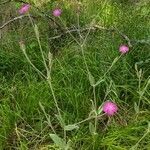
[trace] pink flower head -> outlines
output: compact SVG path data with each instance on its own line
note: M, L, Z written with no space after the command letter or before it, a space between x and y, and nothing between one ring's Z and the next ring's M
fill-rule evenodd
M129 47L125 45L121 45L119 48L119 51L123 54L127 53L129 51Z
M53 16L58 17L61 15L62 11L61 9L55 9L53 12Z
M24 14L29 11L30 5L28 4L23 4L19 10L20 15L21 14Z
M105 112L108 116L112 116L113 115L117 112L118 108L116 104L112 102L108 101L104 102L104 103L102 107L104 113Z

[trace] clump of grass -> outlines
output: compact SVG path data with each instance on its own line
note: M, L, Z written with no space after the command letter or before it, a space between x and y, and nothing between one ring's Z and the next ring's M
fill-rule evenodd
M19 47L19 43L13 43L10 45L4 41L11 42L14 36L10 34L8 39L4 39L1 47L4 51L0 61L1 67L1 74L0 79L1 83L0 90L0 101L1 105L0 110L0 123L1 121L0 132L1 139L0 141L1 149L43 149L41 148L50 149L68 148L77 149L119 149L149 149L149 122L150 118L149 109L149 89L150 85L149 70L149 44L147 43L149 34L147 18L147 5L144 6L139 3L134 4L129 7L129 3L119 5L119 2L107 1L104 2L96 1L92 4L91 1L81 2L81 12L77 14L73 13L77 20L71 20L72 8L78 4L70 3L70 5L64 5L64 9L60 18L56 18L63 28L65 28L77 22L77 28L89 28L83 32L79 30L75 33L69 33L61 38L64 44L58 39L60 43L52 42L56 49L61 49L53 58L51 52L53 47L48 47L48 40L45 31L40 32L40 28L48 23L38 24L33 22L33 18L29 16L30 23L33 28L27 26L26 30L30 32L34 40L28 39L25 43L21 43L23 52ZM107 100L111 100L118 104L118 112L115 116L109 117L102 114L101 105ZM120 44L129 44L127 38L122 37L122 33L126 35L130 38L131 46L128 53L120 56L119 49ZM99 27L105 27L100 29L90 27L95 24ZM145 8L144 18L140 16ZM15 39L18 39L16 29L15 33ZM29 35L24 31L25 36ZM69 11L70 15L64 11ZM57 35L60 33L56 31Z

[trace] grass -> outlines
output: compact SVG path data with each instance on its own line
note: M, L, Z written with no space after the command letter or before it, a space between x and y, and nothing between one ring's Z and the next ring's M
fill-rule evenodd
M34 19L40 33L40 40L38 44L38 36L34 31L28 17L13 23L2 30L2 41L0 47L0 111L0 149L14 149L25 150L29 149L42 150L56 150L62 147L67 149L68 144L70 149L91 150L150 150L150 143L149 136L150 126L150 67L149 39L150 31L149 12L148 1L141 2L107 1L102 1L98 0L94 2L87 0L81 2L81 6L80 15L76 14L76 3L68 0L62 3L63 11L61 18L54 18L60 23L62 27L66 26L70 27L79 26L83 28L90 26L92 19L94 24L107 28L105 29L87 30L79 34L75 33L67 34L55 40L50 41L47 39L60 33L59 29L54 30L55 26L48 26L49 22L41 16ZM119 109L118 113L110 119L101 112L99 119L95 113L105 100L112 100L118 105ZM121 56L117 48L122 44L128 44L126 40L118 32L111 30L114 27L130 38L132 46L126 55ZM19 46L19 40L25 41L26 53L31 61L45 76L48 72L48 80L40 76L27 60ZM52 67L47 71L43 63L40 50L41 49L47 64L52 60L47 58L50 50L53 55L52 62ZM49 11L56 6L54 1L40 10ZM78 123L94 115L94 118L79 124ZM33 8L30 13L37 16L37 11ZM73 125L68 129L72 131L65 131L66 125ZM98 81L101 81L96 86L92 86ZM0 5L5 10L7 6ZM55 108L57 102L59 109ZM5 18L6 14L0 17ZM84 45L80 44L85 40ZM12 2L13 6L17 3ZM78 45L75 40L79 41ZM70 128L77 128L73 130Z

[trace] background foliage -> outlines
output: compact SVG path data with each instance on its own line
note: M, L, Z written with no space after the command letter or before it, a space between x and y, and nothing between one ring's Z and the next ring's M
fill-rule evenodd
M38 27L40 36L40 43L42 47L47 64L48 60L47 55L50 51L53 55L53 63L51 72L52 84L55 95L64 121L66 125L73 124L81 121L88 117L93 110L91 100L93 100L93 90L90 84L83 58L81 48L74 40L70 34L66 34L57 39L51 40L51 38L61 34L66 27L70 30L79 28L83 30L90 27L92 19L94 19L93 25L105 28L101 29L96 28L90 32L86 40L86 43L84 48L85 58L90 71L96 82L104 76L104 81L99 84L96 88L96 98L98 108L105 100L113 100L119 107L118 114L110 119L104 115L98 119L97 135L93 134L92 129L93 120L91 120L79 125L79 129L67 131L66 140L72 149L89 150L130 150L128 149L146 150L150 149L149 129L150 111L150 51L149 47L150 43L150 10L149 8L150 4L148 0L130 0L126 1L120 0L115 1L111 0L104 1L98 0L93 1L89 0L76 1L74 0L57 1L51 0L33 0L28 2L32 5L30 13L34 22ZM12 22L0 30L1 35L0 42L0 125L0 149L19 149L23 150L30 149L40 150L45 149L60 149L59 144L53 141L54 136L50 125L50 121L58 136L63 139L63 130L60 124L60 120L56 116L57 112L49 86L46 80L41 77L33 68L26 59L19 45L19 41L24 41L26 47L26 51L33 64L45 75L46 71L42 61L40 50L34 30L28 16ZM0 26L12 18L19 16L18 10L22 4L20 1L14 1L4 4L0 4ZM105 75L107 71L113 63L115 58L120 56L118 49L121 44L128 44L128 41L117 32L118 31L129 37L132 46L128 54L121 57ZM61 8L63 12L60 19L52 17L52 11L56 8ZM76 31L71 34L79 41L86 37L88 30L86 30L79 35ZM57 139L60 143L64 143L59 139ZM56 22L60 25L59 27Z

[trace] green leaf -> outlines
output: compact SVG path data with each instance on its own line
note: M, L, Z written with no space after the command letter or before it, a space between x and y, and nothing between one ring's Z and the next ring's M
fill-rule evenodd
M112 65L114 65L119 59L119 57L117 57L113 60Z
M89 77L89 81L91 86L94 86L95 84L95 80L92 74L90 72L88 73Z
M97 115L100 115L103 110L102 107L99 107L97 111Z
M18 10L20 7L20 3L17 3L16 1L15 6Z
M150 132L150 122L148 122L148 132Z
M136 113L139 113L139 107L135 101L134 105L134 109Z
M34 28L34 30L37 38L39 39L39 32L38 27L35 23Z
M66 150L73 150L71 146L73 144L71 140L68 140L67 145L65 149Z
M95 84L95 86L99 85L100 83L105 81L105 79L99 79Z
M64 140L57 135L55 134L50 134L50 136L54 143L60 148L64 150L66 147L67 146Z
M90 121L89 125L89 129L91 134L94 135L95 133L95 127L94 126Z
M34 48L38 45L34 42L33 42L28 46L32 49Z
M48 62L49 65L49 69L51 69L52 65L52 53L50 52L49 51L48 56L49 64Z
M19 44L22 51L25 52L26 48L26 47L23 41L20 41Z
M57 119L59 122L62 128L64 128L65 125L64 121L61 116L57 115L56 114Z
M79 126L75 125L75 124L71 125L68 125L64 127L64 130L69 131L76 129L79 129Z
M41 103L40 101L39 104L39 105L43 112L45 112L45 110L42 104Z

